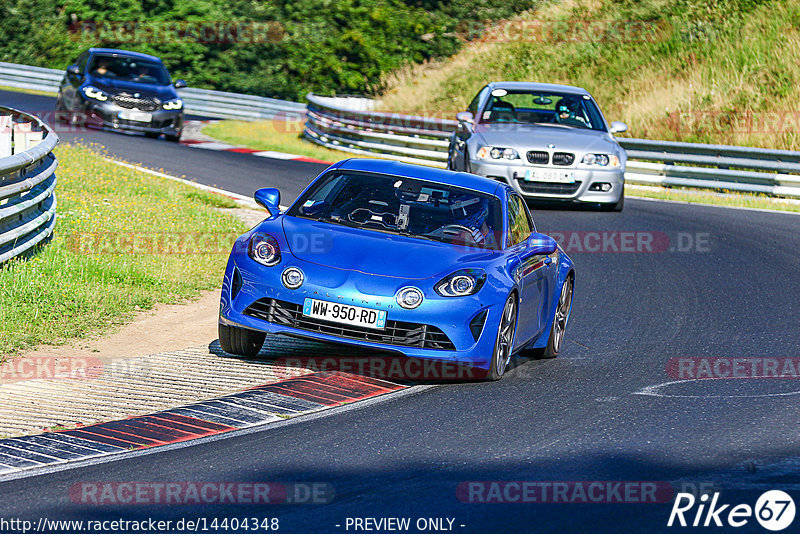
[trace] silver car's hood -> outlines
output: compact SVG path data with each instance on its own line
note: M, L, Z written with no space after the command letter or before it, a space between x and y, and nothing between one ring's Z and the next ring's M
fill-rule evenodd
M591 152L620 154L621 149L612 135L606 132L556 125L517 124L501 123L494 124L479 124L475 126L476 139L484 145L515 148L520 152L539 148L545 150L567 151L581 153ZM548 147L552 144L555 148Z

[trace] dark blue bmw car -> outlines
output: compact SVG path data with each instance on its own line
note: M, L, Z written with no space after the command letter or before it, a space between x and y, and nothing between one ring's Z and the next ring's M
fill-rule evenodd
M319 175L287 210L280 212L280 193L275 189L260 189L254 197L270 214L264 221L236 240L226 268L221 297L218 338L223 351L252 356L260 352L267 333L349 344L418 359L458 363L484 371L479 375L498 380L504 373L514 353L554 358L560 351L571 310L575 274L572 261L551 237L538 233L524 200L509 185L479 176L382 160L353 159L336 163Z
M179 141L183 128L183 103L176 90L187 86L183 80L177 80L173 83L168 72L159 58L145 54L117 49L91 48L79 56L75 63L68 68L60 85L56 105L57 116L72 123L114 129L142 132L154 138L163 134L168 140Z

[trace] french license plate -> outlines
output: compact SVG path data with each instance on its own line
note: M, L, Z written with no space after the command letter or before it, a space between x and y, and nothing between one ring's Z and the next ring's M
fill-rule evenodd
M525 181L557 183L571 184L575 183L573 172L566 172L547 169L526 169L524 177Z
M328 302L309 298L304 299L303 316L322 319L334 322L377 329L384 329L386 321L386 311L382 310L376 310L339 303Z
M152 114L147 112L143 112L135 110L123 110L119 112L119 118L125 120L129 120L139 122L148 122L148 123L152 121Z

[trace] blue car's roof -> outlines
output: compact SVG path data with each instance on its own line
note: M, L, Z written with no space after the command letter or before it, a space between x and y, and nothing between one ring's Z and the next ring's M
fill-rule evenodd
M419 165L408 164L389 160L375 159L359 159L355 158L338 162L335 166L337 169L379 173L414 178L442 184L462 187L488 194L494 195L500 185L497 181L468 173L452 171Z
M142 53L131 51L119 49L103 48L90 48L89 50L90 54L100 53L103 54L114 54L137 58L142 59L147 59L153 61L162 62L162 60L158 57Z

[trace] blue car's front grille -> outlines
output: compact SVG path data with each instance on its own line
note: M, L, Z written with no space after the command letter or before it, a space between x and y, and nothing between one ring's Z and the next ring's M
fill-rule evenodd
M448 337L439 328L429 325L387 320L385 329L379 330L321 320L303 315L302 305L269 298L254 301L243 313L246 315L277 324L311 332L321 333L343 338L365 341L382 344L440 350L455 350L455 347Z

